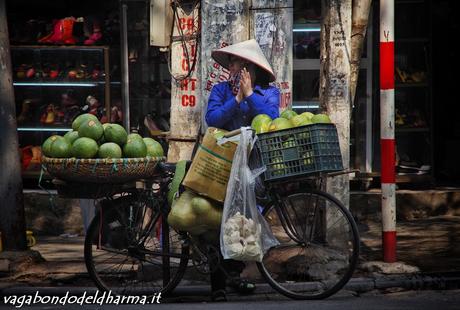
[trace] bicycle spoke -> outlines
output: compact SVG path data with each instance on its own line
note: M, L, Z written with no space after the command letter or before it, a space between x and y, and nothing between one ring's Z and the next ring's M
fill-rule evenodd
M332 228L333 226L334 228L336 224L340 222L338 221L342 221L343 223L344 219L343 218L339 218L334 222L335 223L329 226L328 224L328 230Z
M118 263L117 265L113 266L106 267L106 268L99 271L101 274L106 273L104 272L110 269L114 268L120 265L124 264L124 263L129 257L127 256L122 263Z
M121 250L117 250L113 249L103 246L98 250L102 250L107 252L116 254L121 255L127 255L127 252Z
M188 255L188 249L184 252L182 243L174 236L176 232L164 230L162 234L163 238L167 238L168 247L164 248L156 237L156 229L160 217L159 208L154 209L154 203L145 196L127 195L106 204L112 204L112 207L107 206L100 220L99 215L90 226L85 243L85 259L90 272L91 277L100 288L113 291L118 294L138 293L143 292L144 294L158 291L167 292L176 286L187 267ZM92 242L98 238L102 239L102 247L98 250ZM169 264L164 264L166 256Z
M120 255L118 254L114 254L107 259L101 262L99 263L101 264L105 264L103 263L107 262L112 259L117 255ZM95 259L99 257L106 255L104 254L102 254L100 255L96 256L98 257L94 257Z
M294 221L290 215L288 210L286 210L287 220L287 221L289 224L294 230L296 235L299 239L303 239L304 241L304 238L299 238L300 237L301 237L296 227L296 221ZM297 214L296 209L293 205L292 199L288 198L289 203L286 205L289 205L294 214L293 215L294 218L297 218ZM303 229L302 230L303 232Z
M314 299L327 297L334 293L342 287L350 277L355 267L358 256L358 238L356 225L347 210L326 193L312 190L308 190L285 197L282 206L274 206L264 214L271 225L276 225L276 236L281 244L267 252L262 263L258 265L259 269L269 283L279 292L291 298L306 299ZM291 236L290 231L293 226L294 232L305 242L299 242ZM277 208L285 208L284 212L280 212ZM285 215L285 222L279 216ZM280 224L284 230L279 230Z
M310 240L306 238L309 234L307 233L308 227L311 227L312 225L313 224L308 222L309 218L310 211L308 207L310 203L308 202L311 200L311 196L310 194L308 198L307 199L306 197L307 201L305 204L305 208L306 210L304 213L305 217L304 218L305 225L304 232L304 240ZM311 229L310 230L311 232Z
M289 219L288 218L286 210L287 209L286 204L287 203L283 201L283 207L285 208L278 208L277 207L276 212L279 218L280 222L284 228L285 233L293 240L297 242L301 242L301 240L295 235L297 235L294 230L293 232L292 226Z
M314 208L312 220L310 228L310 232L308 240L311 241L313 238L313 234L314 232L317 215L318 213L319 215L318 208L318 199L316 199L316 201L314 203Z

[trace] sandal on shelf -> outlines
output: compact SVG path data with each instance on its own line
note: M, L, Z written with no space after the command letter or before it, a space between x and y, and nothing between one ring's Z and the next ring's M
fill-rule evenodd
M243 279L236 278L229 281L228 285L233 288L233 289L239 293L244 294L248 294L253 293L256 287L256 286L253 282Z
M227 301L226 293L225 290L221 289L212 292L212 301L215 302L223 302Z

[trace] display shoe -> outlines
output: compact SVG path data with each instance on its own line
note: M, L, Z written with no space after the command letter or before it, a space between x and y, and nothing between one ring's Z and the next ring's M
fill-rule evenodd
M55 38L56 38L58 33L60 33L61 25L62 24L62 20L54 20L53 23L53 27L52 25L53 30L51 33L39 39L38 40L39 43L53 43Z
M93 45L100 41L102 37L102 33L101 26L99 19L94 16L88 16L84 18L85 22L85 33L88 38L84 41L84 45Z
M68 18L61 19L54 22L53 29L52 33L38 40L40 43L63 44L75 44L76 40L73 36L73 26L75 21L75 17L66 17Z
M75 17L68 17L63 19L62 26L62 43L73 45L71 44L76 44L76 40L74 36L73 35L73 29L75 21Z
M17 118L17 122L20 124L24 123L29 120L30 116L30 105L31 101L27 99L23 101L22 105L22 109L20 114Z
M84 42L85 45L93 45L97 42L102 38L102 34L99 29L99 31L96 31L86 40Z

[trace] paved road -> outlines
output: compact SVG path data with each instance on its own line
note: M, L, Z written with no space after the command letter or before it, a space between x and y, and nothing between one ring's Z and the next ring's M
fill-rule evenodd
M447 291L416 291L400 292L383 294L371 292L360 296L355 296L350 293L344 292L325 300L317 301L297 301L289 300L276 296L252 297L252 299L260 299L251 301L239 298L232 301L222 303L200 302L183 302L179 303L175 302L145 305L105 305L101 307L100 305L66 305L65 310L82 309L121 309L125 310L154 309L180 310L184 309L191 310L202 310L211 309L228 310L232 309L244 310L248 309L273 310L285 309L294 310L346 310L350 309L357 310L366 310L395 309L408 310L412 309L421 310L429 309L440 310L456 310L460 309L460 290L451 290ZM31 309L51 309L64 308L62 305L36 305ZM8 309L14 309L12 305ZM268 298L270 300L262 300Z

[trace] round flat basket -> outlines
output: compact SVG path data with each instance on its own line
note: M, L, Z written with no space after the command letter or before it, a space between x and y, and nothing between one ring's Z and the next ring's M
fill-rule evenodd
M166 159L162 157L130 158L112 159L98 159L54 158L42 157L42 164L48 173L54 177L67 181L89 183L122 183L132 181L138 179L144 179L152 177L157 173L156 169L157 163Z

